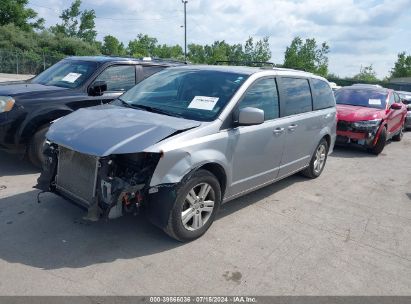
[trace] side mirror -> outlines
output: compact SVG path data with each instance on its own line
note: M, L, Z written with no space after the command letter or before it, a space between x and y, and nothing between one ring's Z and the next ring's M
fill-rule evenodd
M88 94L91 96L99 96L103 95L104 92L107 91L107 83L104 81L96 81L90 86L88 90Z
M391 105L391 109L395 110L399 110L402 109L402 105L399 103L394 103Z
M264 111L260 109L251 107L247 107L239 110L238 119L238 124L244 126L256 125L261 124L264 122Z

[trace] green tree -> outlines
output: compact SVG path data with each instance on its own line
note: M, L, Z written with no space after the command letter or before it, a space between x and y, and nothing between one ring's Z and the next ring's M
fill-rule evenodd
M193 63L205 63L206 59L206 57L204 47L203 45L195 44L190 44L186 47L188 47L188 61L192 62Z
M59 34L70 37L76 37L91 43L95 41L97 34L95 30L95 13L94 9L81 11L80 7L81 5L81 0L75 0L68 9L63 10L62 14L59 16L63 23L51 27L51 31L56 34Z
M376 77L376 73L373 68L372 63L371 65L363 67L361 65L360 72L353 77L354 80L368 82L373 82L378 81L378 78Z
M153 55L154 57L163 58L167 58L172 59L183 60L184 56L182 47L178 45L170 46L169 46L165 44L161 45L157 45L154 49L153 51Z
M398 54L398 57L393 69L391 71L391 78L410 77L411 77L411 55L407 55L405 54L407 53L403 52Z
M37 18L37 13L33 9L27 8L28 0L1 0L0 11L0 25L4 25L12 23L18 27L26 31L37 29L44 29L44 18Z
M254 44L253 39L252 37L249 37L247 41L245 43L244 48L243 61L248 62L265 62L269 61L271 57L271 53L268 40L268 37L264 37L263 39L258 41Z
M292 41L289 47L287 47L285 53L283 66L286 68L290 68L299 69L317 74L323 76L327 76L328 72L328 59L327 55L329 52L329 46L324 42L319 46L314 38L310 39L306 39L305 42L299 37L295 37Z
M157 39L140 33L141 34L138 34L136 39L129 41L127 50L130 55L134 57L154 56L154 52L156 48L157 43Z
M120 42L116 37L109 35L108 35L104 37L103 42L101 49L103 54L108 55L120 56L125 54L124 44Z
M219 61L229 61L242 63L259 62L267 62L271 57L271 53L268 41L268 36L258 41L254 44L253 38L251 37L244 43L244 48L242 44L235 44L231 45L224 41L216 41L209 45L188 44L188 60L194 63L199 63L214 64Z
M333 73L328 73L327 77L326 75L327 79L339 79L340 78L337 74Z

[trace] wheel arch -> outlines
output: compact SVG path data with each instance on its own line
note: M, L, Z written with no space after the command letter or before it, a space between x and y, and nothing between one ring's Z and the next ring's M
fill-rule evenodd
M212 162L204 164L196 169L196 170L203 169L208 171L214 175L217 179L219 182L221 189L222 197L224 197L227 185L227 176L224 168L219 164L215 162Z
M51 123L52 121L61 117L69 114L73 112L70 108L54 108L52 109L44 110L40 112L35 112L25 119L25 121L21 127L19 134L20 143L27 143L34 134L41 128L46 125Z

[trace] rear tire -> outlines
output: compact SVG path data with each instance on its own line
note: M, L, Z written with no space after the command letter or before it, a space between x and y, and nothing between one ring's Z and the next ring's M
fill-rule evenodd
M308 167L302 171L302 174L307 177L312 179L316 178L320 176L325 166L328 154L329 147L326 139L322 138L320 142L316 148L312 157L310 163Z
M28 154L28 158L31 163L36 167L41 169L44 159L43 153L43 149L45 142L46 138L46 134L49 129L49 124L38 129L34 135L32 137L30 141L27 154Z
M385 146L387 138L387 131L385 127L384 126L377 141L374 147L373 147L367 150L375 155L379 155L383 150Z
M400 129L399 133L392 137L393 142L394 141L397 141L398 142L402 140L404 133L404 128L405 130L404 124L405 124L404 122Z
M165 231L168 235L177 240L184 242L191 241L203 235L210 227L219 209L221 201L221 187L216 177L208 171L200 169L196 172L178 189L176 199L168 221ZM205 196L201 193L207 193Z

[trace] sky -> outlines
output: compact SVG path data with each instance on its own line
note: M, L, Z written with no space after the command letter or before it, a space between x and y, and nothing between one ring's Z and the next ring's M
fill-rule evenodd
M259 40L268 35L272 54L271 62L282 64L284 57L284 51L294 37L315 38L318 43L326 42L330 46L329 61L329 71L341 77L349 77L358 73L361 66L373 65L378 77L382 78L388 75L397 58L397 54L404 51L411 55L411 0L255 0L187 0L187 43L209 44L216 40L224 40L229 43L244 43L249 36ZM81 9L94 9L96 13L96 29L98 33L97 39L101 41L106 34L115 36L126 45L140 33L156 37L161 44L184 44L184 22L183 3L179 0L83 0ZM39 16L45 18L47 27L60 22L58 17L62 10L70 6L72 0L30 0L28 5L38 12Z

